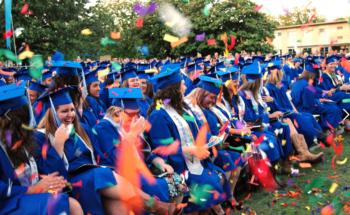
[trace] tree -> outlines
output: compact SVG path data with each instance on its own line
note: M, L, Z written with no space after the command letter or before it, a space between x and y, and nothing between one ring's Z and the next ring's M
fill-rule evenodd
M285 13L287 14L281 15L279 16L277 21L278 21L280 25L284 26L295 25L300 25L309 23L314 23L325 22L325 18L321 16L317 15L317 11L313 8L314 9L307 8L303 9L295 7L292 11Z
M188 42L173 49L168 42L162 40L165 33L173 34L170 28L167 27L159 20L157 12L144 17L144 23L141 29L136 28L134 23L138 17L133 11L132 4L124 3L115 3L107 6L107 8L118 8L123 11L123 16L116 16L121 23L127 23L121 26L121 30L123 33L123 40L118 44L123 45L126 41L129 47L125 49L134 54L137 46L147 45L150 51L152 57L162 57L170 56L177 57L181 55L194 55L198 52L205 54L224 51L225 47L223 43L220 39L220 35L226 32L228 36L233 34L236 38L236 44L234 51L240 52L241 50L254 51L262 51L266 52L272 50L272 46L266 42L266 38L273 38L273 32L276 26L276 22L269 20L265 14L255 11L256 5L250 1L241 0L231 1L223 1L219 2L214 0L209 1L197 0L192 0L185 4L183 0L172 0L171 3L192 22L192 28L191 32L188 36ZM207 45L206 41L200 42L195 41L195 35L206 32L206 38L216 38L217 46L211 46ZM208 15L204 16L203 10L207 4L213 4ZM163 1L156 1L160 3Z

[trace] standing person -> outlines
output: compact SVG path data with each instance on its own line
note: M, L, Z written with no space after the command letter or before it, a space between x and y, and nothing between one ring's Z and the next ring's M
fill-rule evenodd
M212 192L208 194L204 201L199 200L190 201L185 209L187 213L196 213L199 211L210 210L210 208L222 208L218 205L225 200L224 191L222 183L223 176L215 165L206 159L210 154L206 145L200 146L195 146L195 139L198 134L199 129L195 119L192 113L185 104L183 99L183 95L185 91L185 87L181 87L184 83L180 74L180 66L172 64L166 68L166 71L162 71L154 77L156 81L158 91L155 96L154 101L149 111L149 120L152 126L148 133L152 148L164 145L164 141L171 143L172 141L179 140L181 145L175 154L162 157L167 163L173 167L174 171L180 174L184 174L187 185L193 190L203 186L209 186ZM158 106L156 101L162 100L164 105ZM169 101L164 104L165 99ZM213 193L220 194L214 196Z
M54 214L67 213L79 215L83 214L82 210L78 202L72 198L69 198L67 194L61 193L62 189L66 186L66 180L56 172L46 175L40 167L40 163L45 161L35 156L37 148L33 136L33 131L26 129L24 125L28 125L30 121L29 104L25 91L24 83L18 86L14 84L6 86L0 88L0 200L0 213L17 215L24 214L46 214L50 213ZM43 175L40 180L39 175ZM53 166L58 163L52 163Z

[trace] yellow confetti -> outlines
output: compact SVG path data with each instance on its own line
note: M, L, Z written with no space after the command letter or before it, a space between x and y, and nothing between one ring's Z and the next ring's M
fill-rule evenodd
M104 76L108 75L108 74L110 71L109 67L105 68L107 69L99 70L98 72L98 76L99 78Z
M246 151L251 151L251 145L250 144L246 144Z
M169 34L165 34L163 40L168 41L166 42L174 43L178 41L180 39L177 37L173 36Z
M160 110L162 104L162 100L157 100L156 103L156 110Z
M282 142L282 146L286 145L286 140L283 139Z
M335 162L339 165L343 165L347 163L348 158L345 158L345 159L338 161L338 160Z
M146 72L144 73L155 73L159 72L155 69L149 69L144 71Z
M88 28L84 29L81 31L81 33L82 35L87 36L91 35L92 33L92 31Z
M18 55L18 58L21 60L23 60L27 58L32 58L34 54L34 53L28 50L27 50L23 52Z
M305 206L305 208L309 211L312 209L308 206Z
M241 132L241 137L244 137L244 132Z
M332 193L334 193L338 186L338 184L336 183L332 183L331 187L329 188L329 192Z
M186 37L182 37L184 38L180 38L178 41L174 42L171 42L171 47L174 48L175 48L180 45L188 41L188 38Z

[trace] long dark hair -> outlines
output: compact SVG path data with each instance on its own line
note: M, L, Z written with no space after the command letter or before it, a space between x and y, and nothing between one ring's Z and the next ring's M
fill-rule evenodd
M148 115L154 110L157 104L157 101L162 100L168 99L170 100L168 104L169 105L172 107L181 115L183 114L185 105L184 106L183 96L181 90L180 91L181 82L178 82L178 83L171 85L165 88L158 91L154 97L153 102L150 107L148 111Z
M4 116L0 116L0 139L6 149L7 153L15 168L19 166L24 163L28 163L29 160L25 150L27 150L28 154L33 155L36 148L36 144L34 144L33 135L33 131L30 129L28 127L30 121L29 108L27 105L24 105L19 108L15 110L10 111Z
M80 80L79 76L73 76L75 75L69 76L63 76L63 77L55 75L53 80L54 84L51 86L49 90L52 91L69 86L72 86L73 88L73 89L69 91L69 93L73 101L75 107L77 107L81 104L80 103L82 97L82 93L79 86L80 82Z

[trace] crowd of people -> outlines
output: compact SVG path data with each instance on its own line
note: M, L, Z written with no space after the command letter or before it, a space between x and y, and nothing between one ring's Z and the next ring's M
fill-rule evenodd
M239 187L252 182L247 179L238 183L243 172L259 185L267 189L277 189L284 184L276 179L276 174L299 174L288 159L293 155L300 162L316 163L322 160L323 153L313 154L308 148L319 145L330 133L338 134L350 129L348 114L350 110L350 57L343 53L339 54L294 56L289 54L282 56L257 53L229 56L183 57L176 59L117 59L106 61L79 60L67 61L62 53L57 52L45 63L40 80L33 79L29 74L30 65L9 67L1 63L0 76L0 214L128 214L131 210L135 214L225 214L226 209L241 210L245 207L237 200ZM142 165L153 175L153 179L139 171ZM134 174L137 178L137 184L128 177Z

